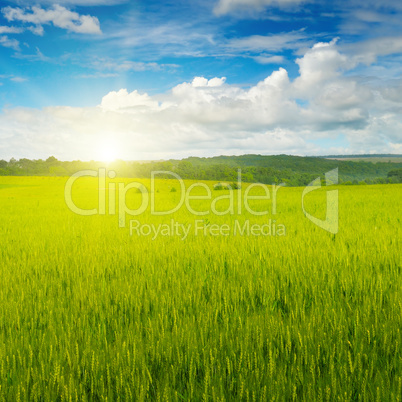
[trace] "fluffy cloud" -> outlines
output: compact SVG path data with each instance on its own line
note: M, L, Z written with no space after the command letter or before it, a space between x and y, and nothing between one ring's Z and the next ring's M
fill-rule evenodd
M154 101L148 94L139 94L136 90L130 93L128 93L127 89L122 89L118 91L112 91L102 98L102 101L100 107L104 110L108 111L112 111L129 112L129 111L136 112L141 109L157 108L158 102Z
M101 33L99 21L97 18L89 15L82 15L71 11L62 6L56 4L51 8L46 10L36 6L26 9L6 7L1 10L8 21L21 21L21 22L34 24L32 28L34 33L42 34L43 30L42 25L52 23L54 26L65 29L71 32L86 34L99 34Z
M308 93L320 91L322 87L322 82L328 82L340 76L342 71L350 69L355 66L355 62L351 61L348 57L340 53L336 47L336 39L328 43L317 43L301 58L297 59L296 62L299 66L300 75L295 82L295 87L302 93L308 91Z
M260 10L265 7L270 6L275 6L284 7L299 4L306 0L219 0L217 4L214 9L214 12L218 15L222 15L227 14L240 9L253 10Z
M222 86L225 82L226 81L226 77L219 78L215 77L215 78L209 80L203 77L195 77L193 80L191 85L194 87L218 87Z
M97 107L80 108L64 107L50 107L40 110L18 108L7 110L0 116L0 154L4 157L45 157L51 154L63 159L96 159L98 146L112 139L118 156L125 159L152 159L197 155L202 156L218 154L267 153L318 154L326 153L397 152L401 147L400 131L402 127L402 100L394 82L380 88L367 82L362 82L343 73L355 66L356 61L341 52L335 41L315 45L298 60L299 76L291 81L286 70L280 68L252 87L246 88L228 84L225 77L216 78L195 77L192 81L179 84L166 93L154 95L123 89L106 94ZM344 138L343 147L322 147L316 144L336 142L339 136Z

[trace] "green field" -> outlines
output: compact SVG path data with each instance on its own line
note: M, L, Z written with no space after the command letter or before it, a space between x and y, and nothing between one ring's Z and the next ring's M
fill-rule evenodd
M126 227L119 227L120 215L104 215L80 216L68 210L64 198L64 188L67 178L35 177L0 177L0 401L139 401L143 400L184 401L314 401L400 401L402 393L401 331L402 327L401 257L402 185L330 186L339 190L339 232L331 235L305 218L301 208L302 188L281 188L277 194L277 212L257 217L243 209L241 214L195 216L184 207L167 216L153 216L148 209L138 217L127 217ZM186 239L175 233L157 236L130 234L130 218L146 225L171 225L173 221L194 226L197 219L206 232L190 230ZM97 208L97 183L96 178L84 178L74 186L73 199L81 208ZM181 196L180 187L172 180L158 180L154 194L158 208L168 209L176 205ZM230 231L237 224L266 224L269 220L286 228L286 235L255 235ZM306 207L311 214L325 218L325 192L316 190L305 198ZM142 195L131 190L127 195L127 205L133 209L139 206ZM197 210L206 212L212 202L198 199L190 204ZM216 235L209 230L215 225L229 225L228 234ZM254 200L253 210L264 211L267 201ZM213 198L227 195L229 191L212 191ZM222 200L217 207L222 212L228 207ZM149 189L149 180L141 179ZM215 183L204 182L212 189Z

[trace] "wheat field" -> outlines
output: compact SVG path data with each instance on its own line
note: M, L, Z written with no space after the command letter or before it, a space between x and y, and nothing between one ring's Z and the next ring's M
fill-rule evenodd
M276 215L256 216L243 209L242 214L206 215L196 217L184 207L167 216L153 216L148 209L136 218L141 225L172 225L172 221L193 226L196 218L203 229L196 233L191 229L184 240L178 233L154 236L130 230L129 215L125 227L119 227L119 215L79 216L68 209L64 197L66 178L38 177L0 177L0 401L320 401L400 401L402 393L401 331L402 327L401 254L402 185L339 186L339 230L337 234L327 233L306 219L301 209L302 188L283 188L279 189ZM159 179L155 190L156 202L162 209L176 205L182 191L172 181ZM85 178L75 186L74 198L81 207L93 208L97 202L97 179ZM230 231L235 224L265 224L269 218L274 225L287 227L285 235L255 235ZM325 192L316 191L305 203L311 214L325 218ZM140 202L141 193L132 191L127 194L127 204L133 208ZM215 235L208 230L213 225L228 225L227 234ZM191 204L200 210L208 210L208 200L198 200ZM263 201L254 201L255 210L264 210ZM221 197L229 191L212 191L213 197ZM212 189L215 183L203 182ZM149 180L141 181L149 189ZM219 208L226 209L223 200Z

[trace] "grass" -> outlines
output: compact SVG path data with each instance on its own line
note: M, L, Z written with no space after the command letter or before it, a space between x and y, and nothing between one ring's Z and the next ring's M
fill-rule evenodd
M240 222L265 223L269 218L286 226L286 236L195 235L192 231L184 241L177 236L130 236L129 227L119 228L117 215L78 216L72 213L64 202L64 178L0 177L0 208L0 400L66 401L129 401L133 400L212 401L254 400L399 401L402 395L401 348L402 309L401 284L401 185L339 186L339 233L335 235L325 232L306 219L301 210L301 188L279 189L276 215L254 216L243 210L242 215L201 216L205 225ZM180 199L180 187L168 180L159 180L155 194L159 207L170 208ZM96 179L82 179L75 188L74 198L81 207L96 208ZM184 208L169 216L152 216L148 211L136 218L142 223L169 224L170 220L192 224L195 218ZM309 212L324 218L325 193L318 191L310 194L305 204ZM128 204L134 209L142 195L133 191L128 194ZM211 202L201 200L192 202L194 209L207 210ZM265 209L263 201L254 201L254 209ZM211 192L214 198L229 192Z

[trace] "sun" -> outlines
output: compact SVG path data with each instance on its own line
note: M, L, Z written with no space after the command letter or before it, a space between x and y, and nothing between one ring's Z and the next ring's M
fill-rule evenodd
M118 157L118 148L116 142L112 140L107 139L109 140L104 140L99 143L98 150L97 155L98 153L98 158L100 161L109 163L117 159Z

